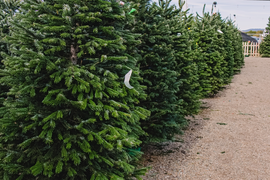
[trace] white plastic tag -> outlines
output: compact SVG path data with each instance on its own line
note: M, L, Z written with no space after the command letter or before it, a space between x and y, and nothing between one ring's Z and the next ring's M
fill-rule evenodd
M224 33L220 30L218 30L219 33Z
M126 87L128 87L130 89L134 88L129 84L129 83L132 72L132 70L130 70L125 76L124 85L125 83Z

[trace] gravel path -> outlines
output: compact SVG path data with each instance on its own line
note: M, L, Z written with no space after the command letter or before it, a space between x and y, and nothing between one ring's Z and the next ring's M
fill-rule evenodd
M152 168L144 178L146 180L161 180L165 179L172 180L177 180L181 179L186 180L270 180L270 58L252 58L250 57L245 59L246 65L242 70L241 74L235 76L232 83L215 97L202 100L204 109L201 113L190 120L190 124L183 137L178 136L180 142L166 143L157 146L150 146L144 147L146 151L144 157L143 164Z

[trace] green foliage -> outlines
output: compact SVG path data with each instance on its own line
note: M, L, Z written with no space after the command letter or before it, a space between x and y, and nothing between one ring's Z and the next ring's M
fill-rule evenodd
M261 37L259 36L263 34L263 30L255 31L249 30L251 31L249 31L245 33L251 36L254 36L259 37Z
M224 77L225 79L225 72L227 64L224 58L224 37L223 33L218 31L221 29L220 23L220 19L218 14L210 15L210 13L203 12L203 18L197 15L194 26L194 31L199 32L199 37L197 40L198 45L202 53L203 57L199 60L198 64L199 82L202 89L202 95L205 96L217 93L219 89L225 85Z
M257 32L255 31L249 30L251 31L246 32L246 34L255 34Z
M170 4L171 0L160 0L156 3L152 3L148 0L135 0L131 2L119 2L115 0L68 0L26 0L22 1L2 0L0 5L2 9L0 22L1 30L1 57L5 66L0 69L0 84L11 87L2 94L5 99L0 116L0 179L9 180L59 180L123 180L140 179L148 168L138 166L138 161L141 155L140 144L143 143L173 140L175 134L181 134L183 127L188 125L187 117L198 113L200 109L200 99L209 95L217 93L222 87L230 82L233 76L244 64L241 35L231 20L223 20L220 15L203 12L203 17L188 15L188 11L182 11L183 1L179 1L179 8ZM134 88L129 89L124 83L124 76L133 69L130 83Z
M241 69L244 65L245 64L244 59L243 48L242 41L242 37L240 32L235 26L234 29L234 34L233 32L234 39L233 43L234 47L234 52L233 50L234 54L234 73L238 73L242 70Z
M172 139L175 133L178 133L181 126L186 123L181 109L182 100L178 98L176 92L178 92L179 88L182 83L179 77L179 73L175 67L177 65L176 58L176 53L174 49L174 39L176 35L172 30L172 25L171 21L179 12L175 6L170 6L170 1L163 1L161 0L157 3L153 2L150 6L148 1L140 2L140 6L138 8L137 19L138 23L136 23L133 31L142 34L141 39L142 43L139 48L142 57L139 62L142 76L144 80L144 85L147 86L147 91L148 96L145 101L141 101L141 105L145 108L151 111L151 116L147 121L142 123L142 127L149 135L145 141L157 142Z
M53 179L70 180L75 179L88 180L125 179L137 178L146 172L146 168L136 168L136 161L142 153L130 154L131 149L140 145L139 137L145 133L140 126L140 119L146 119L150 112L137 105L140 99L145 99L143 88L139 83L141 79L137 67L137 55L136 47L140 42L137 35L131 33L124 26L135 19L127 13L132 8L128 6L122 7L115 1L105 1L101 0L87 1L72 0L68 1L58 0L39 1L35 0L24 0L21 6L21 13L17 13L13 20L8 21L11 25L11 35L4 38L10 45L11 54L3 52L5 68L1 73L6 73L1 82L10 84L9 98L4 103L7 112L0 120L1 129L0 140L0 179L10 180L21 179L33 180L38 179L43 180ZM123 82L123 77L131 68L133 72L131 80L132 89L128 89Z
M8 20L14 16L15 12L18 8L18 2L15 0L5 1L7 0L1 0L0 3L0 10L1 8L0 15L0 37L2 40L0 43L0 47L1 51L6 53L10 55L10 51L9 51L7 42L3 41L3 38L5 38L5 36L9 35L9 30L10 24L9 26ZM7 96L8 88L8 83L1 83L0 86L0 107L1 111L0 116L0 118L5 111L1 108L4 101ZM4 66L2 62L3 58L0 54L0 69L3 69L4 67ZM0 77L1 77L5 74L1 73L0 72Z
M191 15L187 16L187 12L181 12L175 17L171 21L171 25L174 36L174 47L176 60L177 64L175 67L176 71L181 75L178 78L181 83L178 92L176 93L178 98L183 100L182 105L182 112L181 112L184 116L197 114L200 107L200 103L199 99L201 98L201 92L199 86L199 82L198 67L195 61L200 58L200 52L196 43L196 32L189 29L193 26L193 16Z
M227 22L222 23L221 28L221 30L224 34L224 43L223 45L226 52L224 59L227 63L227 67L225 73L225 82L226 84L230 83L232 78L234 74L234 47L233 43L235 38L234 30L234 26L232 20L228 20Z
M262 57L270 57L270 35L268 35L262 40L264 41L260 44L260 48L259 51Z
M260 45L259 53L260 53L262 57L270 57L270 35L268 34L263 40ZM266 29L269 30L270 28L270 16L269 18L268 21L269 19Z

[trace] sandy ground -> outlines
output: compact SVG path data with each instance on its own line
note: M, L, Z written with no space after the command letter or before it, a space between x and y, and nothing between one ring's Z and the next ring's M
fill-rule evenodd
M203 100L203 111L194 118L191 118L190 125L186 131L184 136L178 136L179 142L166 143L156 146L150 146L144 147L145 152L143 164L152 168L144 178L146 180L161 180L165 179L172 180L177 180L181 179L186 180L270 180L270 58L254 58L250 57L245 59L246 64L241 73L235 76L232 83L215 97Z

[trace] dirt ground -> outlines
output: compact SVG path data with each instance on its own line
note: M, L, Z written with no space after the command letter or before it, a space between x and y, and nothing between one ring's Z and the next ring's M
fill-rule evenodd
M146 180L223 180L270 180L270 58L254 58L250 57L245 59L245 66L240 74L236 75L231 84L214 98L208 98L203 100L203 109L201 113L190 120L190 125L183 136L177 137L179 142L164 143L157 146L150 146L144 147L146 152L143 159L143 165L153 167L144 178Z

